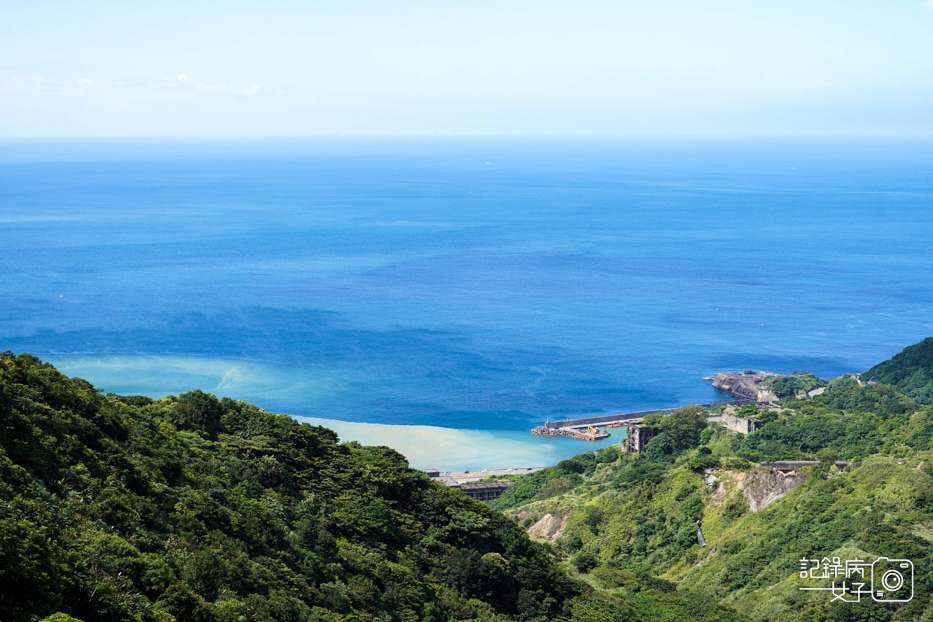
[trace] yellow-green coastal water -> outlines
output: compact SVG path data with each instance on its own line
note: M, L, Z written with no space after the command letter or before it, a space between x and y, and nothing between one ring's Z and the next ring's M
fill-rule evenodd
M94 378L98 388L118 394L141 394L158 397L199 389L221 396L237 396L269 409L268 404L312 393L319 394L338 390L330 380L303 377L297 372L285 372L252 362L170 356L116 356L80 357L53 357L49 359L66 375ZM406 456L413 467L452 470L548 466L575 454L620 442L625 436L625 428L612 428L610 438L595 443L554 436L546 437L532 435L526 430L493 430L457 429L439 426L377 424L349 422L325 418L294 416L300 421L333 429L343 441L355 440L364 444L390 446Z

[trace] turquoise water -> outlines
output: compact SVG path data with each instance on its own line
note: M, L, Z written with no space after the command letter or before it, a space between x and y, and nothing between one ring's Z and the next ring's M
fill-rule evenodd
M933 333L933 143L913 141L344 140L96 140L0 141L0 348L34 353L110 392L161 395L197 388L256 402L268 410L377 427L336 425L344 435L397 446L417 465L448 469L545 465L594 445L529 436L526 429L545 420L709 401L722 397L700 378L721 370L811 371L827 377L862 370Z

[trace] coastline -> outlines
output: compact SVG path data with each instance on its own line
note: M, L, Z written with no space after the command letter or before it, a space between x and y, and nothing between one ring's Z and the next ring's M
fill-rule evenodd
M412 467L420 470L434 468L444 471L477 471L549 466L569 457L589 451L593 451L621 442L626 437L621 431L606 439L584 443L568 437L531 435L525 430L492 431L448 428L436 426L379 424L346 422L320 418L293 416L296 420L333 429L343 442L354 440L367 445L383 445L391 447L406 457Z

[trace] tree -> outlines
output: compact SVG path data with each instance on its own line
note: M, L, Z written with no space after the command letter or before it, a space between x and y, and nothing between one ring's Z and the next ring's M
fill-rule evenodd
M221 419L223 412L221 404L215 395L205 393L200 390L196 390L180 395L175 405L174 422L177 427L202 433L210 438L214 438L221 427Z
M687 405L676 410L661 421L661 427L675 452L696 446L699 441L701 432L707 425L706 415L707 411L697 405Z
M838 458L838 454L835 450L828 448L823 448L817 452L816 456L819 461L824 464L835 464Z
M674 447L666 433L662 432L650 440L647 444L645 450L645 454L648 459L657 462L667 460L675 451Z
M598 565L598 561L594 555L588 552L580 552L574 557L573 562L574 566L579 572L584 574L589 572Z
M745 404L735 410L734 415L738 417L747 418L755 418L759 417L761 412L757 406L753 404Z

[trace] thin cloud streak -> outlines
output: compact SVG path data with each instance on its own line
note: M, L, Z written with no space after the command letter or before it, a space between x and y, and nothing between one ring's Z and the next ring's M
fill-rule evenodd
M170 89L191 90L207 94L237 96L255 96L262 88L258 85L239 86L228 84L194 80L183 73L173 78L167 77L159 79L137 80L107 80L83 77L75 79L59 79L40 75L26 78L16 76L0 81L0 90L9 94L32 92L42 90L64 94L72 92L104 92L117 89L123 90L134 87L139 90L155 92Z

